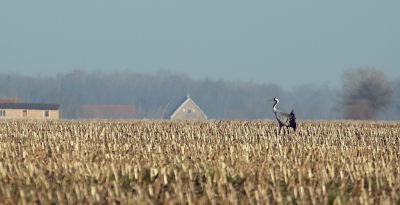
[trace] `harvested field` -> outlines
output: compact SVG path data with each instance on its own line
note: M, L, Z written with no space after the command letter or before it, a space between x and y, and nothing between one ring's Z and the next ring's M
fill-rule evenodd
M62 120L58 121L0 121L0 204L187 204L389 204L400 203L400 152L399 148L400 122L349 121L299 121L297 134L276 135L277 121L178 121L156 120L130 121L103 121Z

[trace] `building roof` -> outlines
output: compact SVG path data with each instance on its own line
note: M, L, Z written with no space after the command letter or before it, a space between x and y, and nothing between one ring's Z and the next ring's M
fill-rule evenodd
M56 110L60 109L60 104L52 104L34 103L0 103L0 109L23 109L42 110Z
M207 116L205 114L200 108L190 97L190 95L187 95L183 100L179 102L177 106L172 110L172 114L170 114L170 118L173 118L182 107L188 102L194 103L192 104L200 111L202 115L204 115L207 120Z

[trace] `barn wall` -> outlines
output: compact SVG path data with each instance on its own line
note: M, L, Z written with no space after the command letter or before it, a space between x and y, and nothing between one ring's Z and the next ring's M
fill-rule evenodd
M134 118L135 110L135 106L133 105L82 105L82 117L85 118L89 118L110 119L129 119Z

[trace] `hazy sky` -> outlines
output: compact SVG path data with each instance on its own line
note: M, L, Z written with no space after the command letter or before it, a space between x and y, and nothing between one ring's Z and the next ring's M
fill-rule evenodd
M160 69L167 69L178 73L182 72L195 79L207 77L218 79L252 81L256 83L276 83L287 89L306 83L318 85L325 83L334 88L340 87L342 71L352 67L374 67L384 72L392 79L400 76L400 1L239 1L114 1L87 0L83 1L15 1L0 1L0 72L37 76L54 76L59 73L66 73L76 69L91 71L98 69L104 71L123 70L127 69L137 72L155 73Z

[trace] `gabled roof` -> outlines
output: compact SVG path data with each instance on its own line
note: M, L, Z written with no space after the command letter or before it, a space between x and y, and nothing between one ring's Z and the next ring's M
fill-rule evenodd
M33 103L0 103L0 109L24 109L43 110L57 110L60 108L60 104L51 104Z
M172 115L170 115L170 118L173 118L184 105L188 102L194 103L192 104L200 111L202 115L204 115L207 120L207 116L205 114L200 108L190 97L186 97L186 99L183 99L177 106L173 111Z

